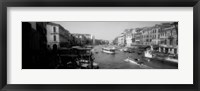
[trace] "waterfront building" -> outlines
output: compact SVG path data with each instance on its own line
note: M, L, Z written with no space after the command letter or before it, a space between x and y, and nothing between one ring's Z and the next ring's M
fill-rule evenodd
M116 43L120 46L125 46L130 47L132 45L141 45L154 46L154 45L159 47L157 51L167 53L174 54L178 54L178 22L170 22L172 23L168 23L156 24L155 26L147 27L138 28L132 29L127 29L117 37L114 40L115 45Z
M118 37L118 46L125 46L125 41L126 43L124 33L121 33Z
M142 43L142 28L136 28L136 30L134 34L135 44L136 45L141 45Z
M127 29L124 31L124 35L126 43L126 45L125 43L126 47L129 47L133 45L134 43L135 45L135 40L134 36L135 32L135 29Z
M142 30L142 44L145 45L151 45L152 40L150 36L150 29L151 31L152 27L144 27Z
M149 38L151 41L150 45L158 45L160 41L159 36L159 34L160 26L158 25L151 27L149 31Z
M155 45L159 46L159 51L161 52L173 54L178 54L178 29L177 31L178 24L175 22L171 23L164 23L150 27L136 28L136 32L132 35L134 35L133 37L135 40L136 44L145 45Z
M159 46L160 44L159 51L161 52L173 54L178 54L178 34L177 30L178 31L176 27L177 26L172 23L163 23L161 28L162 28L159 32L160 42Z
M163 24L162 27L161 31L159 32L161 41L161 45L162 44L170 46L177 46L178 42L178 38L177 35L179 35L175 32L177 32L175 26L170 24L171 23L167 24Z
M70 35L69 31L63 28L61 25L49 22L49 24L48 22L46 26L47 32L47 36L46 34L47 40L47 44L48 48L52 49L56 49L62 47L66 47L70 45L70 40L72 37Z
M73 33L73 37L74 36L77 38L81 38L94 39L94 36L90 34L85 34Z

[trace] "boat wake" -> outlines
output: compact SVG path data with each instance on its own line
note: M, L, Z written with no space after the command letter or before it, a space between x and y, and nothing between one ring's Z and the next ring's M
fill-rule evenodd
M138 65L140 68L151 69L153 68L146 65L142 62L141 63L140 59L133 59L128 57L128 58L123 61L128 62Z

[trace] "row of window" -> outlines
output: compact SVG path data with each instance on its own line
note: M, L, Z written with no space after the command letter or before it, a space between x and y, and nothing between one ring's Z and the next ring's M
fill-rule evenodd
M156 39L156 35L141 35L141 38L151 38ZM170 35L166 33L162 33L158 35L158 38L161 38L159 37Z
M167 45L167 44L171 45L175 45L173 44L178 45L178 40L175 41L171 40L167 41L166 39L162 41L158 41L158 44L162 44ZM155 44L156 42L151 39L147 39L143 41L143 44Z
M156 30L153 30L152 33L156 33Z
M143 35L140 37L145 38L151 38L156 39L156 35Z

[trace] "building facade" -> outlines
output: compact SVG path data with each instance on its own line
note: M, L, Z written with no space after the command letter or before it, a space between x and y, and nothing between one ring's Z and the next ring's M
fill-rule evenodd
M141 34L142 38L141 36L142 40L143 41L141 41L143 45L151 45L152 40L151 37L150 33L152 28L153 27L144 27L142 30L142 36Z
M48 48L52 49L56 49L62 47L67 47L70 43L69 39L70 41L70 32L69 34L68 30L64 29L61 25L53 23L47 23L46 27L47 31L47 36L46 34L47 40L47 42Z
M135 39L134 33L135 34L136 33L136 29L132 29L134 28L130 29L126 29L124 32L125 36L124 34L125 38L126 44L125 43L126 47L131 47L131 46L136 44Z
M127 29L119 36L117 38L118 41L117 42L119 46L126 46L128 47L132 45L147 45L151 46L154 45L159 46L159 52L161 52L173 54L178 54L178 22L172 22L170 23L166 23L158 24L154 25L156 26L146 27L131 29Z
M149 44L152 45L158 45L160 41L161 40L157 37L159 37L159 33L160 27L158 26L154 26L150 28L149 33L149 39L151 43Z
M124 32L125 41L125 45L126 47L130 47L132 43L133 34L132 33L132 29L126 29Z
M118 46L125 46L125 41L126 43L124 33L121 33L118 37Z
M160 42L159 46L160 44L159 51L162 52L174 54L178 54L178 34L177 30L178 31L176 27L177 26L172 23L164 23L162 26L160 31L159 32L159 36Z
M38 67L39 68L46 66L46 60L43 59L47 56L47 46L46 31L46 27L45 29L46 23L44 22L22 22L22 53L22 67L23 69L36 68Z
M82 44L91 45L95 44L95 36L94 36L90 34L81 34L76 33L72 34L72 35L81 41L78 41Z
M134 34L132 35L134 35L135 45L141 45L142 43L142 28L136 28L136 30Z

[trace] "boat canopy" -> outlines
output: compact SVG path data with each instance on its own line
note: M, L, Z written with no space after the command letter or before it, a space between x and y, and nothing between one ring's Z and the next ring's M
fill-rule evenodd
M74 46L71 48L79 50L90 50L92 48L86 48L78 46Z

